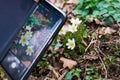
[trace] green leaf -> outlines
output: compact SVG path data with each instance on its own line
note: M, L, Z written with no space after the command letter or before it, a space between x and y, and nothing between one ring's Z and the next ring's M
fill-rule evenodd
M92 77L90 76L86 76L86 80L92 80Z
M75 76L79 78L81 74L81 69L76 69L74 73L74 77Z
M72 72L68 72L65 76L65 80L68 79L66 80L70 80L74 77L73 76Z
M117 8L120 8L120 2L116 1L115 3L115 1L111 3Z
M107 9L103 9L102 11L101 9L100 15L102 15L108 12L108 10Z
M108 3L104 3L103 6L105 8L109 7L111 5Z
M83 34L83 38L87 38L88 37L88 33L89 31L90 30L86 29Z
M77 6L76 5L76 9L78 9L82 8L84 0L79 0L79 2Z
M100 11L96 10L94 10L93 13L95 15L99 15L100 13Z
M59 42L55 44L54 48L56 49L62 46L63 45Z
M113 16L116 21L119 22L120 22L120 14L114 14Z
M74 10L73 12L75 15L80 14L82 16L84 16L88 14L89 12L89 10Z
M109 17L104 20L107 25L111 25L115 22L114 21L112 17Z
M100 1L98 5L96 5L98 9L101 9L99 10L103 9L103 4L106 2L102 1L101 2Z
M85 48L81 43L80 46L79 44L80 50L82 54L85 53Z

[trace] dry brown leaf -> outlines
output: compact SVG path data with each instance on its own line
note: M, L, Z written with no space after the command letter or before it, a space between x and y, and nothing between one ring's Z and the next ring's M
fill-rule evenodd
M94 18L92 17L88 19L89 24L90 23L94 21Z
M116 32L117 31L109 27L103 27L96 32L99 34L104 35L108 34L112 34Z
M64 3L65 5L65 0L56 0L55 5L60 8L63 8Z
M78 0L66 0L68 1L64 0L56 0L55 5L60 8L65 12L68 14L73 11L73 10L78 2Z
M68 14L74 10L75 6L75 4L68 4L64 5L63 11L67 13Z
M62 57L59 59L63 62L63 66L64 68L69 67L67 68L71 69L78 64L77 63L77 62L73 60L67 59L63 57Z
M69 0L65 3L69 3L76 4L78 3L78 0Z
M105 34L111 34L116 32L117 31L109 27L108 26L105 30Z

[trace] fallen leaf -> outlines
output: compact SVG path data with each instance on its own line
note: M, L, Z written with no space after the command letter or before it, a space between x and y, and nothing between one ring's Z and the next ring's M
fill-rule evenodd
M71 13L74 9L75 8L75 4L65 4L63 8L63 11L67 13L67 14Z
M76 4L78 3L78 0L69 0L65 3L69 3Z
M89 24L90 23L95 21L95 24L104 25L105 25L105 22L104 21L100 21L99 19L91 17L91 18L88 19Z
M105 34L111 34L117 31L115 31L115 30L109 27L108 26L105 30Z
M88 19L89 24L90 23L94 21L94 18L92 17Z
M65 1L63 0L56 0L55 5L60 8L64 8L63 7L65 3Z
M55 3L56 6L60 8L65 12L68 14L73 11L73 10L76 6L76 5L78 2L78 0L66 0L68 1L64 0L56 0Z
M71 69L78 64L77 63L77 62L73 60L67 59L63 57L62 57L59 59L63 62L63 66L64 68L69 67L67 68Z
M99 34L104 35L108 34L112 34L116 32L117 31L109 27L103 27L97 30L98 35Z

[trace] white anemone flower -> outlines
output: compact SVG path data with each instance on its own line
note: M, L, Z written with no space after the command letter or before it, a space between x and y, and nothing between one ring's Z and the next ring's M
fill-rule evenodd
M68 39L68 43L65 44L69 47L67 48L73 50L75 47L75 40L74 37L71 41L71 39Z
M26 45L28 45L29 41L28 43L28 39L27 36L23 36L22 34L21 39L19 42L23 47Z
M66 34L68 30L67 31L67 27L62 27L62 28L59 33L59 35L65 35Z
M33 50L33 46L28 46L26 51L26 55L27 55L31 56L34 51Z
M70 28L67 30L73 33L77 31L77 25L70 25L68 27Z
M27 31L25 35L28 39L32 37L32 32L31 31Z
M83 21L78 19L80 18L75 18L77 19L73 18L69 21L71 21L71 23L77 26Z
M30 32L31 28L30 26L26 26L26 30L29 30Z

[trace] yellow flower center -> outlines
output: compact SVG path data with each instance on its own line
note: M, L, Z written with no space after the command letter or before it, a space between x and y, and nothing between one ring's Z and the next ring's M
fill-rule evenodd
M30 48L29 47L28 52L32 52L32 49Z
M74 46L74 43L72 42L71 41L70 46Z
M74 31L75 30L75 26L72 26L72 30Z
M22 41L25 42L28 40L26 38L22 38Z

